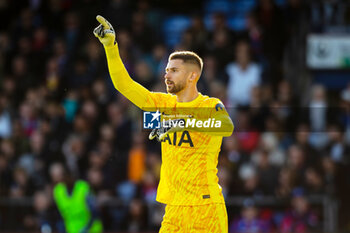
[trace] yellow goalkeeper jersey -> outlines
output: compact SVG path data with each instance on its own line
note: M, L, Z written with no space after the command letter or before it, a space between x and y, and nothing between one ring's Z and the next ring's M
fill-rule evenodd
M168 204L175 205L199 205L211 203L223 203L224 201L221 188L218 183L217 170L218 156L222 141L222 136L215 136L202 132L186 131L171 133L166 136L162 142L162 164L160 177L160 181L157 192L157 201ZM197 98L190 102L176 102L176 95L160 93L149 93L149 107L154 106L158 109L165 115L179 115L190 114L193 119L212 119L213 123L215 119L220 119L220 114L228 115L219 99L213 98L199 94Z
M202 205L212 203L224 203L224 199L222 194L222 190L218 183L217 170L218 157L222 141L222 136L205 132L200 132L193 130L186 130L168 134L161 143L162 157L160 180L157 192L157 201L167 204L174 205ZM198 97L190 102L177 102L177 95L150 92L130 78L119 56L117 45L109 47L105 47L109 70L114 86L133 103L142 109L146 110L150 108L161 111L164 116L190 114L190 118L214 120L228 118L231 125L232 123L224 107L219 99L206 96L199 93ZM233 126L229 130L229 136L232 132Z

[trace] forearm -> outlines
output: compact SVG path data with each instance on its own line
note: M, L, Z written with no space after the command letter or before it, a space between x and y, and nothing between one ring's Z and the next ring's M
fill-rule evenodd
M138 83L133 80L129 75L120 57L119 52L118 45L116 44L111 46L104 46L105 50L107 59L109 72L113 83L114 87L133 103L140 108L143 109L146 105L150 92L145 88Z

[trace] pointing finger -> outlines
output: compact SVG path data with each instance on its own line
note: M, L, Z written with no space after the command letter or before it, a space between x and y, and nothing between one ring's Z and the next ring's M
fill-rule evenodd
M110 29L110 27L108 21L103 17L99 15L98 14L96 18L97 20L97 21L103 25L104 29Z

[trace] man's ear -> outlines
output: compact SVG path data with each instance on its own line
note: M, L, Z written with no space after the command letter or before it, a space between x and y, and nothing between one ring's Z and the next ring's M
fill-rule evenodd
M190 79L191 81L195 81L198 75L196 72L191 72Z

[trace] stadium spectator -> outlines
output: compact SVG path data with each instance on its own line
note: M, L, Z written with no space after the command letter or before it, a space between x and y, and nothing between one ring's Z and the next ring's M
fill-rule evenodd
M328 144L325 149L326 151L336 163L342 163L347 164L349 160L348 156L350 147L345 143L344 138L344 133L341 126L337 124L333 124L328 127L327 133L328 132L329 139L330 139Z
M274 0L259 0L257 6L253 11L261 27L262 31L262 46L268 65L267 75L268 79L267 81L274 85L281 80L281 74L279 69L283 51L285 44L285 24L281 10L276 4Z
M200 55L201 55L202 52L205 51L207 41L209 37L209 33L205 26L205 25L201 16L200 15L196 15L192 17L191 21L191 27L190 27L186 30L192 35L193 41L193 51Z
M297 126L297 127L295 135L295 141L298 146L302 148L302 149L305 153L306 157L306 162L307 166L309 166L314 165L315 161L317 161L318 160L320 156L317 154L317 150L316 149L310 142L310 130L308 125L303 123L302 123Z
M267 63L264 59L264 55L262 45L262 30L260 25L255 14L253 12L249 14L248 14L246 18L246 29L245 31L241 33L240 38L244 39L248 41L251 47L252 53L253 58L257 59L260 63Z
M5 96L0 96L0 138L7 138L11 137L12 131L12 126L11 117L9 111L6 109L7 99Z
M29 175L24 168L20 167L16 167L13 171L12 175L13 177L13 181L11 185L10 192L10 196L12 197L19 198L33 195L34 191L34 187L35 188Z
M157 39L153 30L148 24L147 19L144 13L140 11L138 12L134 12L132 16L131 27L131 35L133 38L135 43L134 46L136 46L141 53L149 53L157 41Z
M245 201L244 199L243 207L241 211L241 216L237 219L232 222L230 226L230 232L235 233L255 233L257 232L262 233L266 233L271 232L272 228L269 222L259 216L259 210L257 206L256 208L254 201L250 199L246 199Z
M206 53L211 55L215 57L218 62L218 70L223 71L226 65L232 60L234 56L233 57L232 51L234 50L233 45L234 47L232 32L227 25L227 21L226 17L223 13L219 13L219 12L212 15L213 24L213 28L209 36L209 44L207 42Z
M133 199L130 204L130 206L127 217L124 223L125 225L124 229L130 232L139 232L147 228L147 213L145 204L140 200L138 199Z
M308 167L305 173L305 186L306 186L305 190L307 194L315 195L324 193L325 192L324 188L323 179L320 173L317 169L312 167Z
M249 112L245 109L238 109L238 111L235 118L234 117L234 122L241 122L239 123L241 124L237 125L236 132L237 130L236 136L240 145L241 152L244 153L249 154L254 151L257 147L259 142L260 135L258 131L256 129L252 128L252 125L250 116Z
M268 151L261 150L263 151L258 151L255 156L257 171L257 175L259 178L259 184L264 195L273 195L276 188L276 186L278 179L278 171L279 173L278 167L274 166L269 160L270 155L269 155Z
M237 44L236 49L236 63L231 63L226 67L226 71L229 77L227 93L231 106L249 106L251 99L251 93L253 88L261 84L261 68L256 64L251 61L250 54L250 48L247 42L242 41Z
M301 233L313 231L317 231L319 225L319 221L316 214L310 209L309 202L305 197L304 190L300 188L295 188L293 191L293 197L291 201L291 210L285 213L285 214L280 225L280 232L285 233L290 232Z
M103 231L103 227L102 223L99 219L95 199L88 183L82 180L76 180L72 174L69 170L65 169L64 171L65 173L62 181L55 185L53 191L53 196L55 203L64 222L66 232L94 232L98 233Z
M275 191L277 197L286 198L290 197L290 195L294 187L296 187L296 176L295 171L288 167L283 167L280 171L278 178L278 185Z
M51 198L49 198L49 194L47 192L43 191L38 191L34 193L34 199L33 201L34 209L33 213L31 213L25 216L23 222L24 220L24 225L26 229L28 231L40 229L40 231L51 231L55 229L56 229L56 225L59 225L59 222L57 222L57 217L56 213L52 207L51 209Z

